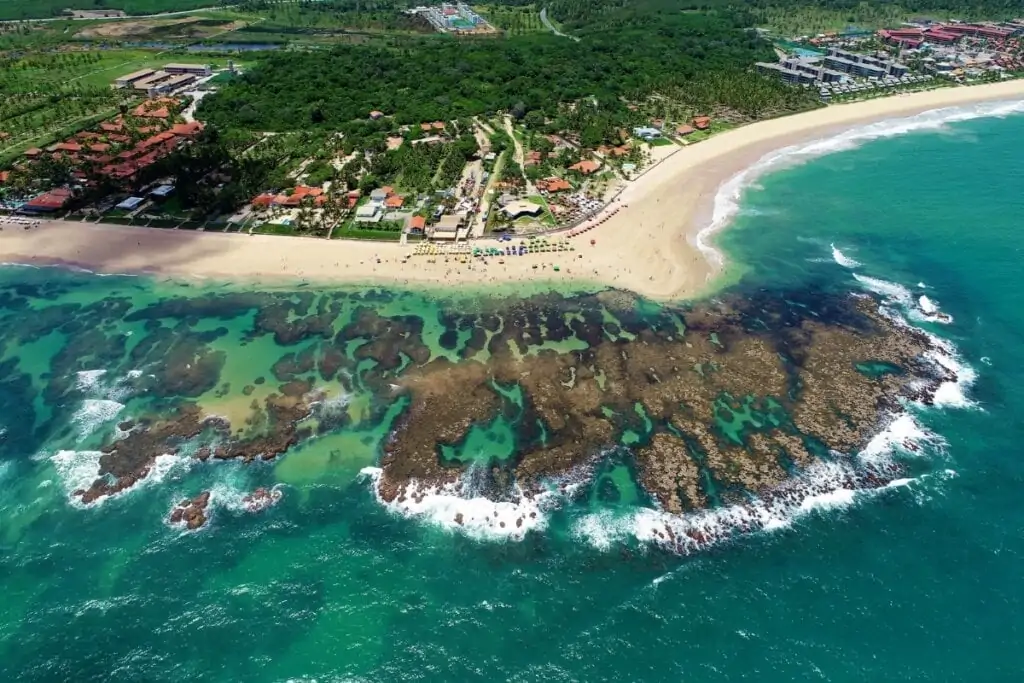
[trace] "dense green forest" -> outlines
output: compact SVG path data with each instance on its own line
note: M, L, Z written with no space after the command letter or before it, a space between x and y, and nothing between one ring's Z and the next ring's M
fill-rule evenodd
M203 101L199 115L216 124L272 131L301 129L313 126L333 127L367 117L373 109L394 116L399 123L416 123L506 110L558 112L558 104L592 98L605 103L642 98L662 88L677 87L687 94L696 110L724 106L751 117L808 105L804 94L748 72L754 61L773 58L771 46L747 28L731 13L678 13L644 16L631 14L622 21L592 32L579 42L541 33L500 40L462 41L441 36L406 40L396 47L364 46L337 46L329 51L285 52L268 56L258 67Z

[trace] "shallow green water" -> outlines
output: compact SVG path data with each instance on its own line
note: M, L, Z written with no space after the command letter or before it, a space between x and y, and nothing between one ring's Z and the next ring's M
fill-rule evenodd
M718 242L744 267L743 290L857 290L869 285L905 301L894 307L907 313L924 293L955 319L952 325L917 322L952 342L979 377L967 394L979 407L919 410L918 420L947 442L912 459L914 480L874 492L829 495L771 531L749 534L690 557L674 557L635 540L632 511L650 501L633 483L627 456L612 451L580 504L551 512L546 529L517 542L482 541L390 514L374 500L359 470L374 463L400 406L379 406L360 389L358 374L329 381L333 410L346 412L347 427L314 438L273 463L171 464L157 481L88 510L66 503L78 469L122 416L140 413L158 397L124 390L123 374L87 374L105 368L135 369L156 323L129 314L173 297L199 298L203 288L8 267L0 284L38 295L32 311L6 311L0 457L0 674L3 680L319 680L726 681L1020 680L1020 568L1024 559L1024 468L1019 457L1024 316L1019 308L1024 117L978 119L875 141L763 177L744 196L743 211ZM270 336L245 340L253 315L224 318L211 309L188 334L217 334L211 345L225 352L220 384L202 390L200 401L225 413L246 408L283 350ZM71 337L42 328L44 308L108 302L73 338L102 333L104 339L62 378L46 375ZM457 358L466 336L446 331L438 302L406 294L369 301L384 314L422 315L434 354ZM188 535L160 523L173 501L209 487L215 492L210 528ZM513 438L517 396L510 392L503 418L473 436L454 457L475 459ZM777 416L772 405L737 396L722 398L721 425L736 434ZM259 517L240 510L238 498L256 485L282 484L285 497ZM50 407L40 392L63 381L69 398ZM169 338L188 338L178 319L163 317ZM638 439L650 425L640 410L628 418ZM20 341L29 319L41 329L31 342ZM50 326L83 313L70 307Z

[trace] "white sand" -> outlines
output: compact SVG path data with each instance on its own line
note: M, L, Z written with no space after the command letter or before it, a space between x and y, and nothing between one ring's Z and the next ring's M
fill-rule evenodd
M741 127L680 150L630 184L611 208L618 211L595 229L575 238L576 252L528 255L468 265L438 257L434 263L419 255L402 264L413 247L387 243L290 237L233 235L61 221L43 221L42 226L27 230L5 223L0 234L0 261L23 263L64 263L102 272L130 273L145 272L175 277L196 277L235 282L242 280L272 284L298 280L368 284L385 282L443 288L459 284L512 284L534 282L601 284L624 288L658 300L698 295L721 269L721 257L709 249L698 249L697 234L710 224L715 194L724 183L773 150L827 136L855 126L946 107L986 101L1024 99L1024 79L994 84L942 89L835 106ZM475 241L473 246L488 246L491 242Z

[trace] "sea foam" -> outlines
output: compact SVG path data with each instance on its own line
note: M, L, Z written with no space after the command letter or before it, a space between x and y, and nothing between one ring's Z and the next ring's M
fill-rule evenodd
M547 511L551 509L555 495L552 491L529 497L525 496L517 489L515 501L496 501L468 492L460 482L443 486L424 486L412 481L401 496L388 503L379 496L378 485L383 470L376 467L362 468L361 473L372 481L374 494L389 511L404 517L420 519L439 527L464 533L471 537L483 540L522 540L530 530L541 530L547 527Z
M739 213L742 193L759 178L768 172L830 154L852 149L872 140L897 136L917 131L932 131L943 130L951 123L981 118L1002 117L1024 112L1024 101L1000 101L931 110L910 117L894 118L853 128L832 136L785 147L766 154L752 165L734 176L720 186L715 197L711 222L696 236L696 245L709 261L721 265L724 257L710 244L710 236L728 224Z
M833 259L837 264L847 268L856 268L861 266L861 263L847 256L833 244L830 244Z

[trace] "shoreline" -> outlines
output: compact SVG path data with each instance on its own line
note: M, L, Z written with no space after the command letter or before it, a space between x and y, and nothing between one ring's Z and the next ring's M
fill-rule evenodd
M503 265L492 256L485 265L475 258L464 264L455 258L413 256L403 263L414 246L391 243L264 235L240 235L42 219L40 226L29 230L8 223L0 233L0 262L77 268L104 274L138 274L175 279L239 282L277 286L298 281L337 285L386 285L451 290L452 286L620 288L657 300L695 298L714 288L728 261L714 245L715 235L729 224L744 186L789 158L818 156L844 147L816 149L803 146L859 127L939 109L989 102L1024 100L1024 79L992 84L945 88L838 105L746 125L680 149L628 186L606 210L605 222L570 240L577 251L508 257ZM850 137L850 141L872 138L884 133L880 131ZM473 246L496 246L497 240L473 240ZM943 122L941 117L917 127L933 127Z

